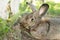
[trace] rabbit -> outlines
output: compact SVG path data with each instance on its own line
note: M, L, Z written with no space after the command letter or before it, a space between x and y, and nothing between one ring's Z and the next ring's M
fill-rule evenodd
M22 15L20 22L21 29L25 31L26 30L27 30L27 32L31 34L34 38L41 39L46 37L47 35L48 32L49 34L50 27L50 23L49 19L45 19L44 16L46 13L49 7L49 5L45 3L40 6L39 10L36 9L35 6L28 2L26 2L30 7L32 9L32 13L27 13L29 14ZM25 30L23 29L24 27L25 29Z
M43 16L45 15L49 7L49 5L48 4L43 4L40 7L38 11L36 10L36 8L35 9L32 6L31 4L28 3L30 5L30 7L32 7L31 9L32 9L33 12L31 14L30 13L27 19L28 21L27 22L28 22L28 27L31 27L30 32L33 37L37 38L37 39L50 39L50 40L56 39L56 40L59 40L60 39L60 18L47 18ZM33 24L31 20L33 20ZM29 18L30 15L32 16ZM30 20L30 23L29 23ZM31 19L29 20L29 19ZM34 9L34 10L33 9ZM26 27L27 27L27 26Z

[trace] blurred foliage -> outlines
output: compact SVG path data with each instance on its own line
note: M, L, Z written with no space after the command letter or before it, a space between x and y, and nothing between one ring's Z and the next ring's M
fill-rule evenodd
M31 12L31 9L29 7L26 3L26 0L24 0L21 4L20 2L19 11L21 14L26 12L30 12L29 11Z
M60 14L60 3L51 2L47 2L49 5L49 11L48 11L50 15L57 16L59 16Z
M9 29L9 28L6 21L1 18L0 19L0 37L1 37L7 33Z

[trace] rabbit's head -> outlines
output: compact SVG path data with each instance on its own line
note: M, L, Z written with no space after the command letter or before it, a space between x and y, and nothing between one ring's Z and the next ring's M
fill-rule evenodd
M47 22L49 21L44 19L46 18L43 19L45 20L42 20L43 17L46 13L49 7L49 5L45 3L40 6L39 10L36 10L35 6L30 3L27 2L27 3L30 7L32 9L32 13L28 14L26 14L23 16L22 17L21 21L20 22L24 27L28 29L31 28L31 33L33 33L33 36L35 31L32 31L32 29L34 29L38 27L41 28L41 30L39 29L41 31L43 31L42 29L43 29L43 27L41 27ZM42 24L42 26L40 26L38 25ZM44 29L45 30L47 28ZM37 32L38 33L38 29Z
M20 21L26 28L28 26L29 27L33 26L36 22L41 20L41 22L44 15L45 15L49 7L48 3L47 5L46 3L41 5L39 9L40 10L36 10L35 6L30 3L27 2L27 3L30 7L32 9L32 13L23 15L21 21ZM45 20L44 19L44 21L45 21Z

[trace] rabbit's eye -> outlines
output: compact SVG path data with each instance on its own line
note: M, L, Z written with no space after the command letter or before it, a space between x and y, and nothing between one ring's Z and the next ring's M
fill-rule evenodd
M35 20L33 19L32 17L31 21Z

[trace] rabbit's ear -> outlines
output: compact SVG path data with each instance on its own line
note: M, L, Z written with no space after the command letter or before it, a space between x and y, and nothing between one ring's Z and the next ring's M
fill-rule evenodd
M34 13L36 10L36 9L34 5L32 3L26 2L26 4L28 4Z
M44 16L46 13L49 7L49 5L45 3L46 4L42 4L38 12L40 17Z

